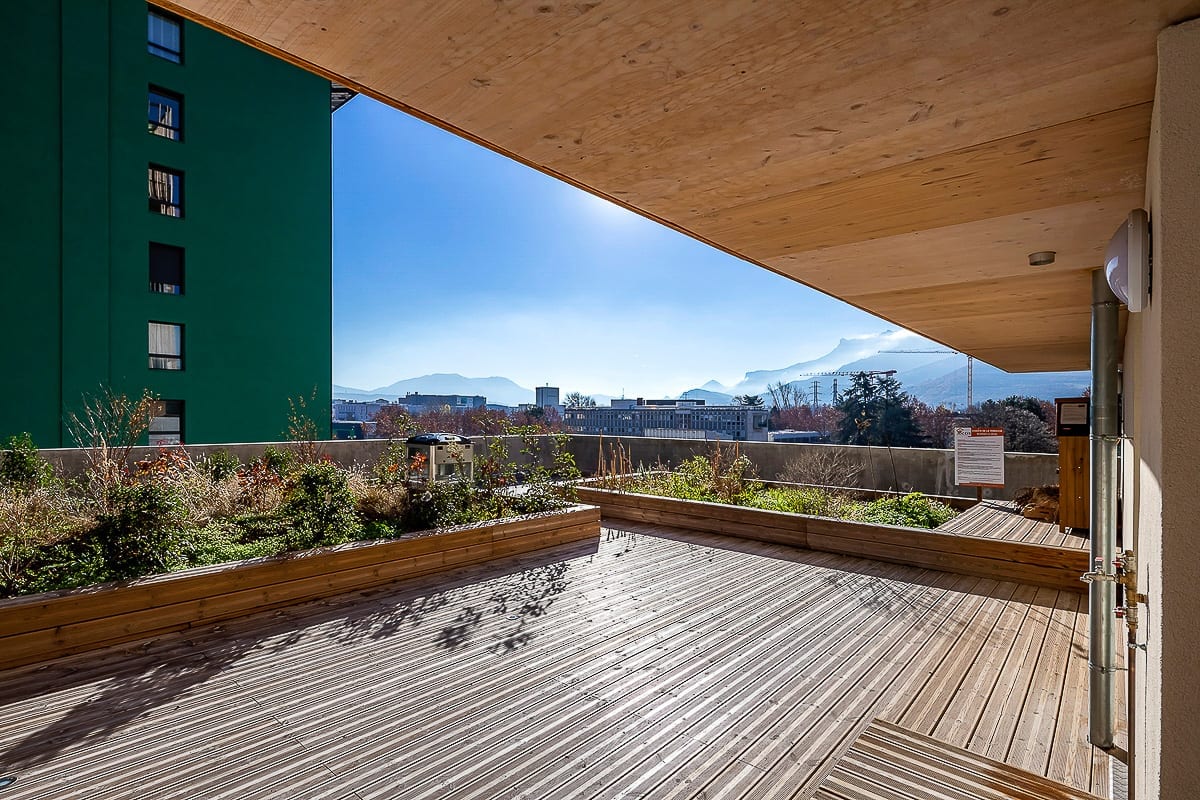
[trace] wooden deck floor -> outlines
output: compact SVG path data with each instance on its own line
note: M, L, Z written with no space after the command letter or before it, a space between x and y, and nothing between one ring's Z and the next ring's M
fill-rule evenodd
M695 798L741 800L807 797L874 716L1107 797L1109 759L1086 745L1086 617L1077 594L662 528L624 525L606 530L599 547L571 545L151 640L0 673L0 773L17 778L3 798L350 798L459 799Z
M1058 524L1023 518L1012 502L986 500L959 514L937 530L962 535L998 539L1009 541L1084 549L1089 549L1088 537L1069 528L1060 534Z

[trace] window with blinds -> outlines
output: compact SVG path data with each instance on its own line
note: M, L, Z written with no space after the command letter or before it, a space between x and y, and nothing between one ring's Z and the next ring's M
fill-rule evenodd
M148 53L175 63L182 63L182 27L179 19L167 15L151 7L148 11Z
M148 92L148 130L151 134L175 141L180 141L182 136L182 97L159 88L151 86Z
M184 401L175 399L166 399L157 401L155 415L151 420L149 428L149 446L158 447L178 445L183 443L184 407Z
M156 213L173 217L183 217L182 192L182 185L183 177L182 173L157 165L151 164L148 168L148 180L149 210Z
M149 340L149 368L165 370L183 370L183 326L179 324L151 321L148 326Z

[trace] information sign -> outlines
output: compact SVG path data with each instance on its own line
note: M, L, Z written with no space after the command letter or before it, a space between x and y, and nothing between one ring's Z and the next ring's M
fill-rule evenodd
M968 428L956 427L954 431L955 449L955 485L965 486L1003 488L1005 484L1004 471L1004 430L1000 428Z

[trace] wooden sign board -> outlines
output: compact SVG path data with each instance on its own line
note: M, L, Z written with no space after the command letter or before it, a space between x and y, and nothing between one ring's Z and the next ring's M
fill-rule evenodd
M1004 469L1004 430L1000 428L984 428L956 427L954 431L955 451L955 484L961 486L1004 488L1005 484Z

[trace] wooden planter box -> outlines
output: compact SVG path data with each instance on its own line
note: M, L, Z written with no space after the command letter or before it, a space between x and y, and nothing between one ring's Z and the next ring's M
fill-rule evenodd
M571 542L599 538L600 510L592 506L576 505L566 509L426 532L402 539L355 543L277 556L199 568L118 583L0 600L0 668L14 667L265 610Z
M1088 570L1088 552L1079 549L969 537L931 530L865 523L615 491L580 485L576 490L581 501L599 506L603 517L670 526L958 573L1083 592L1086 586L1078 578Z

